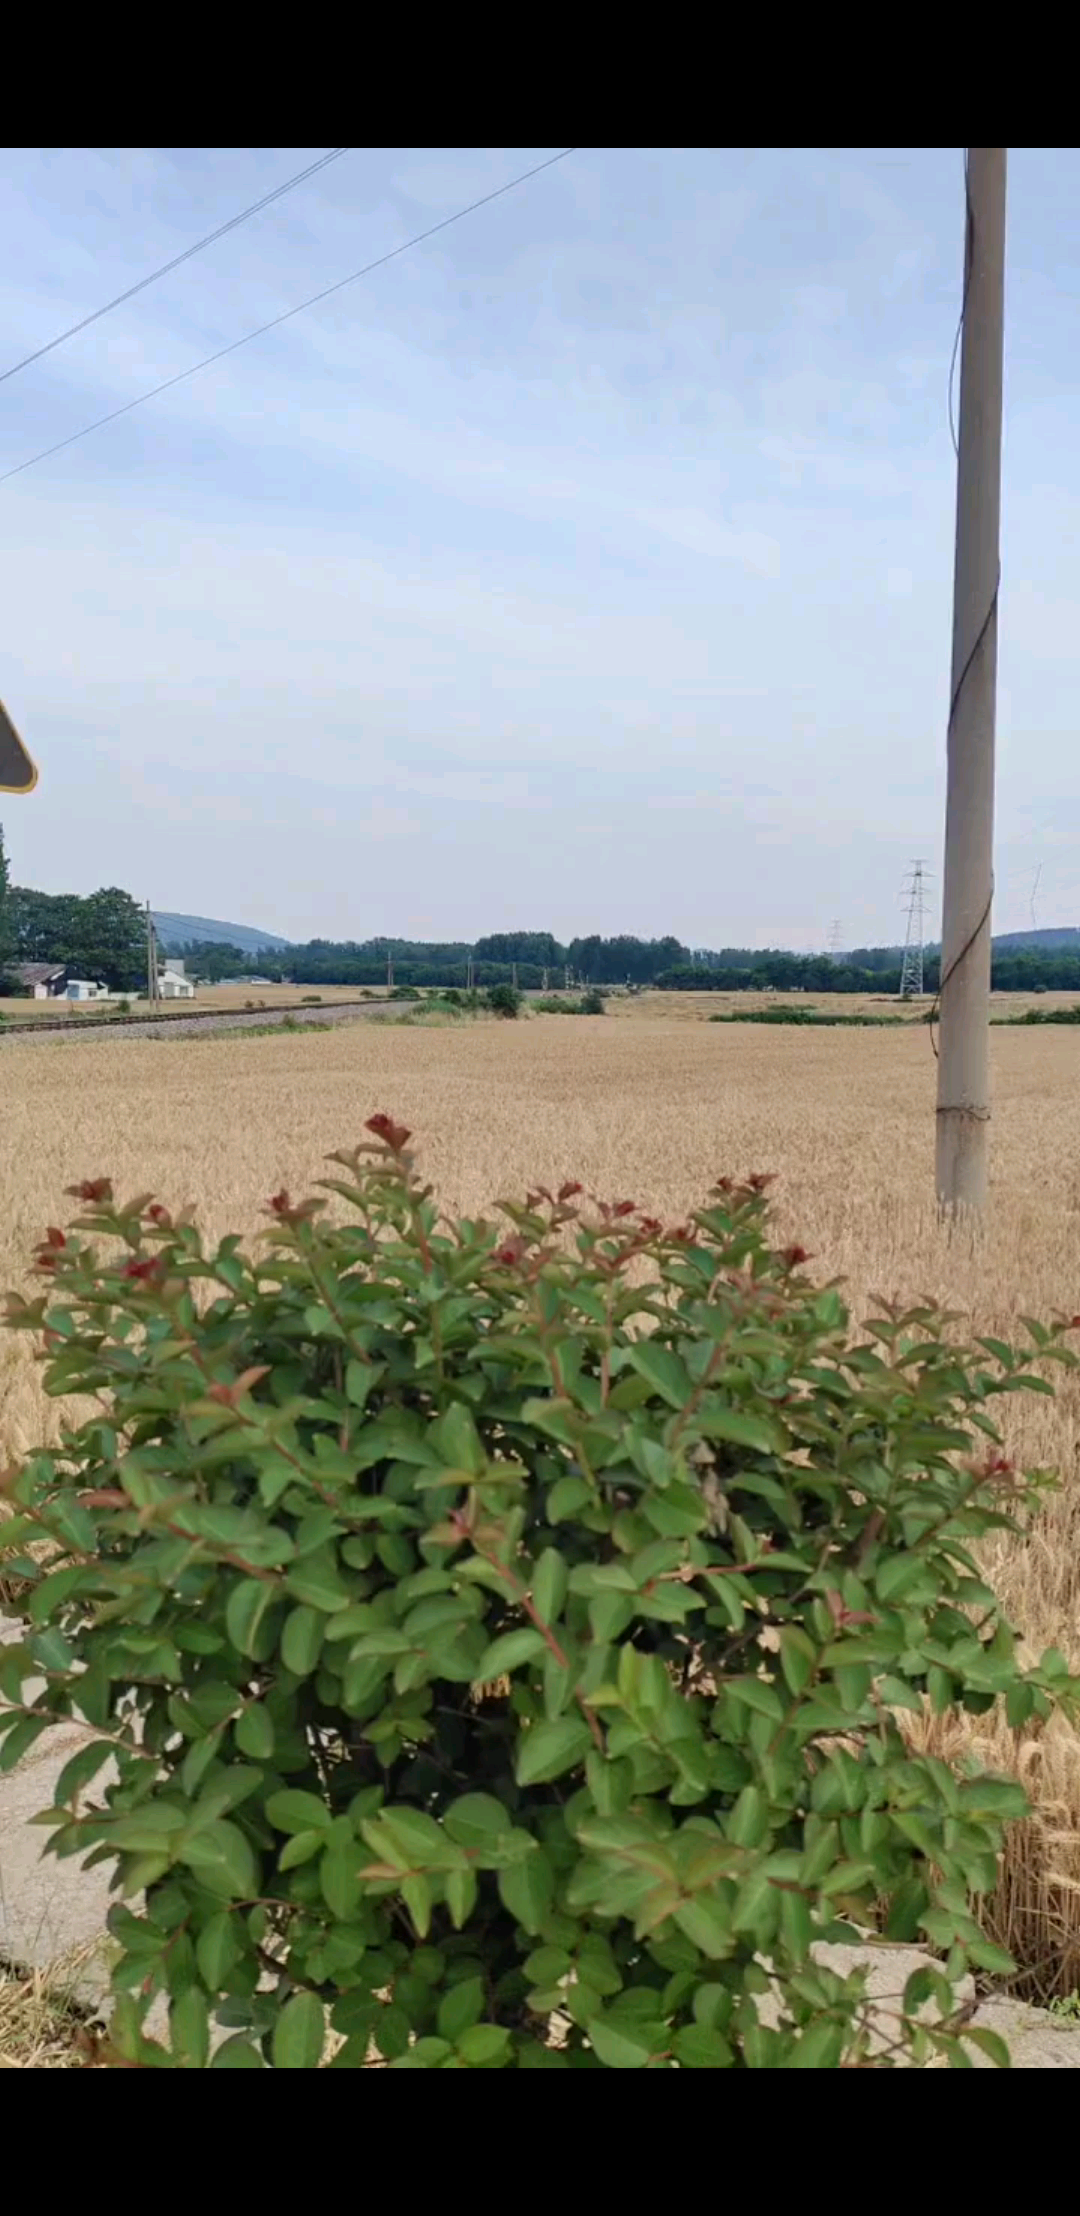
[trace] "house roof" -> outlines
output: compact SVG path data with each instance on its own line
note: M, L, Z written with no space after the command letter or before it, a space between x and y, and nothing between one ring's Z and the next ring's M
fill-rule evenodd
M11 964L11 973L23 983L29 986L50 981L66 974L66 965L35 962Z

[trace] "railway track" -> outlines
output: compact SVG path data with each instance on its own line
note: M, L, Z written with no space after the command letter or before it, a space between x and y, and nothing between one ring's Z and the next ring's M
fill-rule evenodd
M0 1025L0 1041L103 1030L130 1037L189 1036L220 1030L280 1027L288 1022L297 1026L334 1024L382 1014L396 1003L385 1000L342 1001L312 1005L271 1005L253 1010L192 1010L156 1016L81 1016L5 1021Z

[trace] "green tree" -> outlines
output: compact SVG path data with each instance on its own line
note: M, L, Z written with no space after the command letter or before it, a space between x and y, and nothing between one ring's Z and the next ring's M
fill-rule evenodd
M2 825L0 825L0 982L4 981L4 976L12 961L17 958L17 951L12 914L8 866Z
M188 972L214 984L227 977L238 977L259 972L260 964L229 942L189 941L175 946L175 953L185 961Z
M136 988L146 975L146 924L144 914L131 895L119 888L111 887L97 891L81 904L80 924L90 974L101 977L111 988L124 989Z
M49 895L26 888L13 888L10 897L11 916L19 960L64 963L74 974L99 979L117 991L134 989L144 982L146 966L145 915L131 895L116 887L104 888L87 897L70 894Z
M507 965L528 964L540 968L561 966L566 960L565 950L550 932L497 933L480 938L475 943L473 954L477 962Z

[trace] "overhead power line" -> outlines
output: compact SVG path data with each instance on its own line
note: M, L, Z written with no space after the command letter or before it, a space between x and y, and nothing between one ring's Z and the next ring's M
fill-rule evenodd
M154 270L107 303L0 373L0 384L5 382L159 280L337 160L351 149L339 146L284 182L165 264Z
M570 146L463 207L308 298L100 418L0 474L0 485L181 383L356 282L566 159L578 149Z

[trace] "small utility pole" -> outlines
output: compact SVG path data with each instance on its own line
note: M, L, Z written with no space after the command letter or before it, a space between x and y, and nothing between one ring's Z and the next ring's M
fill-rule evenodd
M1002 407L1006 148L967 148L964 291L961 356L951 693L948 745L937 1115L936 1174L938 1200L944 1208L982 1210L986 1200L989 1105L989 1016Z
M150 1003L155 1003L160 999L156 954L156 940L150 905L148 900L146 906L147 948L147 996Z
M387 989L388 993L392 993L394 988L394 980L392 951L388 943L387 960Z

